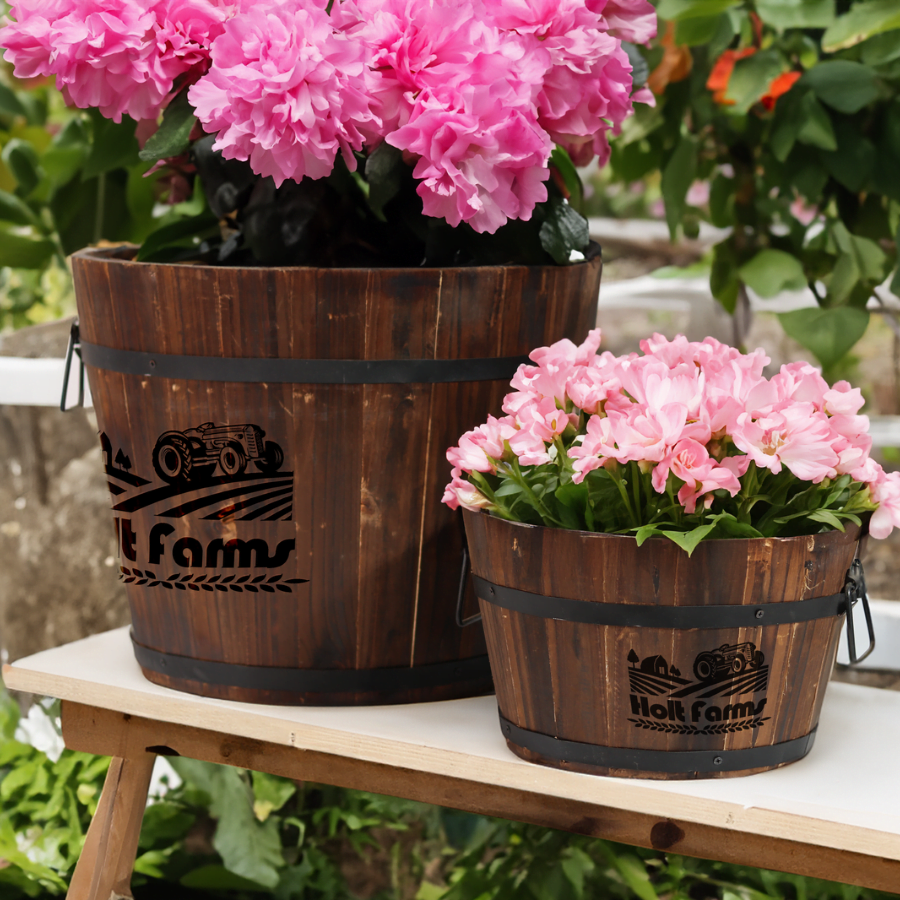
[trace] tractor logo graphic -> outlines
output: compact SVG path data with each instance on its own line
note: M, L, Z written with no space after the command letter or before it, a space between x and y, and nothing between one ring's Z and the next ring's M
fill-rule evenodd
M633 649L628 654L629 669L630 707L634 717L628 719L635 727L680 734L721 734L761 727L769 718L761 716L767 701L763 694L768 686L769 668L765 663L765 656L752 641L734 644L724 643L718 647L698 653L691 666L695 681L682 676L680 670L658 654L641 659ZM743 694L745 699L731 700Z
M159 437L152 451L152 465L158 476L171 484L203 481L213 476L217 468L223 477L242 476L251 460L262 473L275 474L284 462L282 447L271 441L264 441L265 431L257 425L216 426L212 421L184 431L167 431Z
M746 669L759 669L764 661L764 654L756 649L756 645L750 642L746 642L733 645L724 644L712 651L701 652L696 658L693 665L693 673L699 681L710 681L733 674L740 674Z
M266 430L255 424L230 425L208 422L180 430L164 431L157 439L151 450L138 456L120 449L116 454L107 434L100 435L109 487L113 497L113 511L126 516L145 510L162 519L196 517L212 520L260 521L264 522L291 521L293 509L293 471L281 471L285 461L284 451L278 443L266 439ZM132 470L132 459L145 459L143 472L152 478L142 477ZM159 480L153 480L150 465Z

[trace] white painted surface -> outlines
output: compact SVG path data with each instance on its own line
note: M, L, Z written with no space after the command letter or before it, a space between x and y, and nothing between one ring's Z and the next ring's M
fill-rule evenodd
M0 405L37 406L60 406L65 360L53 358L38 358L0 357ZM76 405L78 397L79 360L73 358L67 397L67 406ZM92 406L88 382L85 376L85 406Z
M126 627L32 656L4 668L3 677L9 687L161 720L308 749L580 801L784 839L802 838L807 843L900 860L900 778L896 777L896 749L900 744L900 693L837 683L829 685L815 746L808 757L784 768L747 777L693 782L665 782L597 777L542 767L522 761L507 749L498 727L495 697L486 697L444 702L380 707L328 708L262 706L202 698L155 686L143 678L132 654Z

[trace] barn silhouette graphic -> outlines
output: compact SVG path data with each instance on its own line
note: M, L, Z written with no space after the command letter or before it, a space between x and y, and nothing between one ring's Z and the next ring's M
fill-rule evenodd
M693 662L692 670L695 680L685 677L661 655L651 655L641 660L633 649L628 656L629 665L628 674L631 692L638 695L679 699L690 697L702 698L725 697L762 691L768 687L769 668L765 663L765 657L751 641L732 645L727 644L699 653Z
M113 510L126 515L152 507L156 516L163 518L197 517L209 520L291 522L293 510L293 472L279 471L284 461L283 449L275 442L265 440L265 431L256 424L219 425L209 422L180 431L167 431L159 436L146 462L164 486L133 473L133 461L121 448L114 455L112 443L104 432L100 436L109 488L113 498Z

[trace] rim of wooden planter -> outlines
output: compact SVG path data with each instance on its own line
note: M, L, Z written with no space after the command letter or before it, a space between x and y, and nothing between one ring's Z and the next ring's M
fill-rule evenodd
M536 265L509 264L503 265L447 266L422 267L418 266L398 267L352 266L330 267L299 265L248 266L216 265L192 261L170 262L138 261L132 258L140 250L140 245L126 242L113 246L83 248L73 253L72 257L112 262L128 265L151 266L189 266L195 269L242 271L274 270L279 271L312 270L322 272L347 272L351 271L384 273L388 275L398 273L416 272L453 273L528 270L542 269L550 271L570 269L590 264L602 259L602 248L597 242L591 241L584 260L562 266L554 264Z

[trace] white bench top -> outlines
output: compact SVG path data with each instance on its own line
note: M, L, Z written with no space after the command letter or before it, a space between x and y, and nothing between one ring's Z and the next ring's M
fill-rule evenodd
M3 677L10 688L148 718L466 780L722 828L900 860L900 693L837 683L829 686L814 748L808 757L781 769L745 777L688 782L604 778L547 768L524 762L508 751L498 726L496 702L493 696L436 703L350 708L264 706L202 698L156 686L144 679L133 657L126 627L28 657L3 668Z

